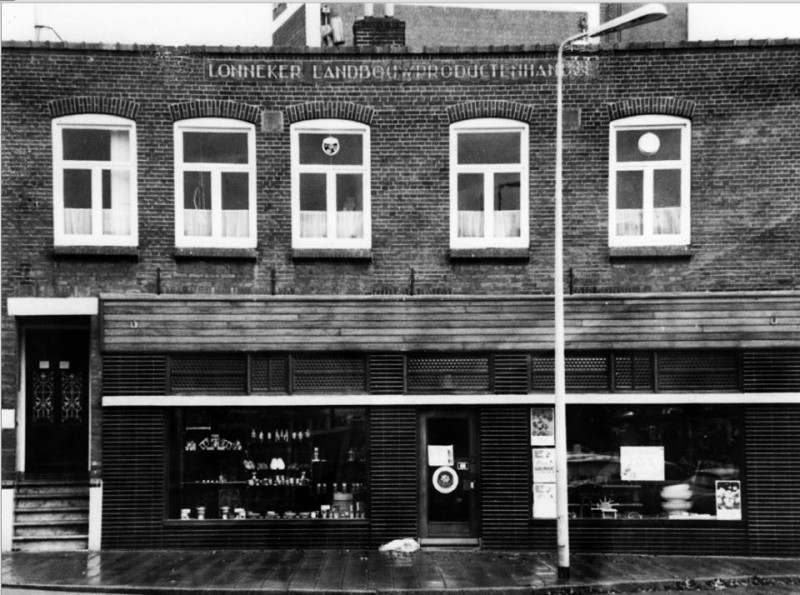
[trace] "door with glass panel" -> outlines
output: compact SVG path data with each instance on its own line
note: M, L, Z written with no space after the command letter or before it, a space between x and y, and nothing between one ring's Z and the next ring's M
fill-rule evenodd
M438 540L469 541L477 539L479 528L478 450L477 427L474 413L467 410L433 410L420 413L421 463L420 467L421 539L434 541Z

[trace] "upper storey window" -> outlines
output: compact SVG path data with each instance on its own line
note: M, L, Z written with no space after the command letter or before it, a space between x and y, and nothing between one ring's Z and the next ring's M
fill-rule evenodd
M669 116L637 116L613 121L610 129L609 246L645 246L688 245L690 240L690 122L686 119Z
M253 125L242 121L213 118L198 118L176 122L175 129L176 247L256 248L256 227L255 131Z
M57 246L91 245L96 246L136 246L138 241L136 177L136 127L133 121L115 116L84 114L53 119L52 125L54 160L54 241Z
M464 121L451 125L450 144L451 248L527 247L529 242L528 163L528 125L513 120L488 118Z
M370 212L370 131L368 126L350 121L329 119L306 121L293 124L291 129L292 189L292 214L293 248L342 248L363 249L371 247Z

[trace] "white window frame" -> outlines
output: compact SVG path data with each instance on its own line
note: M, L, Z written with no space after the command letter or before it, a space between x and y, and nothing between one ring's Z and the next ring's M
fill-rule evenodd
M101 114L81 114L59 117L52 120L54 222L54 246L138 246L137 155L136 123L132 120L116 116ZM65 129L127 131L129 142L129 160L124 162L116 161L68 160L63 158L63 136L61 132ZM102 173L103 169L128 170L130 182L130 233L125 235L103 234ZM91 214L92 234L68 234L64 231L65 221L64 190L64 173L66 169L90 170L92 178Z
M529 126L525 123L515 120L502 118L477 118L458 122L450 125L450 244L453 249L496 248L527 248L529 244L530 213L529 200ZM464 132L520 132L520 164L458 164L458 135ZM503 173L517 173L520 177L520 237L493 237L494 221L494 175ZM469 173L484 174L484 237L458 237L458 174Z
M257 248L256 169L255 126L250 123L234 119L205 117L181 120L174 123L175 217L175 245L180 248L212 248L253 249ZM194 162L183 163L183 132L223 133L224 132L247 133L247 164ZM188 236L184 234L184 171L199 171L211 173L211 222L212 236ZM222 235L222 216L221 179L223 173L248 173L248 235L244 237L227 237Z
M338 119L317 119L295 123L290 126L291 138L290 152L291 162L292 248L329 249L371 249L371 152L370 129L368 125L353 121ZM300 164L300 133L341 134L362 133L362 165L349 165L327 166L316 164ZM336 191L336 175L348 173L359 174L363 176L362 188L363 238L339 238L335 236L337 196ZM301 237L300 196L300 176L303 173L325 174L326 178L327 233L329 237L321 238Z
M691 240L690 190L691 186L691 121L681 117L662 115L643 115L624 118L611 122L609 129L609 193L608 197L609 213L609 247L676 246L689 245ZM681 129L680 151L681 157L677 160L617 162L617 148L616 144L617 132L624 130L651 129L656 128ZM658 169L681 169L681 192L680 234L653 234L654 205L653 172ZM617 235L616 182L619 171L643 171L643 211L642 236L625 236Z

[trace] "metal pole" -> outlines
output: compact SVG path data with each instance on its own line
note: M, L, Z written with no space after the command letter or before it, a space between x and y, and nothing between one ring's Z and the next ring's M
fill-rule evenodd
M556 503L557 525L558 567L558 579L570 579L570 565L568 509L565 379L565 335L564 312L563 267L563 165L562 161L563 147L563 51L565 46L574 39L570 38L559 46L557 60L557 110L555 196L554 259L554 331L555 405L554 409L555 425L554 431L556 466Z

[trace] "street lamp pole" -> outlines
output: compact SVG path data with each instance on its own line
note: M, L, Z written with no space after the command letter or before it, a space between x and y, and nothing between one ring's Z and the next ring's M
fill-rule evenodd
M555 192L554 261L554 331L555 405L554 410L555 416L556 500L558 558L558 579L570 579L568 512L567 457L565 355L565 331L563 269L563 67L563 54L566 47L578 40L608 34L661 19L667 16L666 8L661 4L649 4L589 30L570 36L559 45L556 64L557 87L557 111Z

